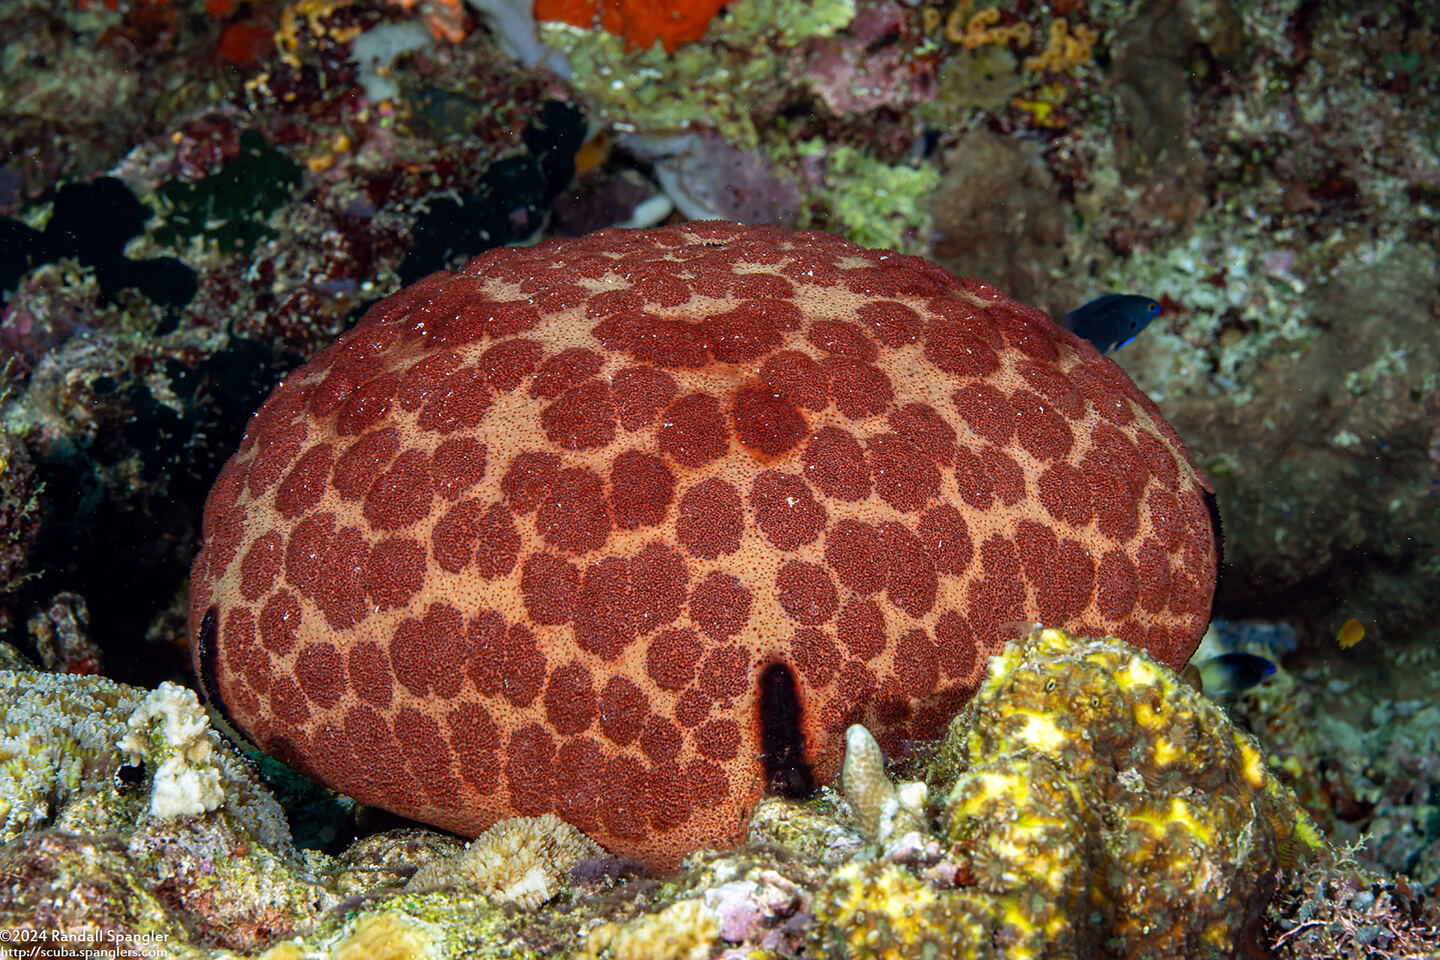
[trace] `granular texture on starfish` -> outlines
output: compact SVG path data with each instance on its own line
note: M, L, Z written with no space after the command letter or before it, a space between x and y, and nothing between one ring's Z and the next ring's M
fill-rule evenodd
M196 667L207 690L263 748L361 801L472 836L504 817L555 813L618 853L669 866L694 847L730 843L765 790L795 793L836 773L849 724L863 723L887 750L939 733L1021 620L1125 638L1173 667L1186 661L1208 618L1217 556L1205 489L1158 410L1113 363L1035 310L917 258L858 248L831 235L707 222L492 250L457 271L437 273L375 305L355 328L284 380L258 412L210 495L190 593Z

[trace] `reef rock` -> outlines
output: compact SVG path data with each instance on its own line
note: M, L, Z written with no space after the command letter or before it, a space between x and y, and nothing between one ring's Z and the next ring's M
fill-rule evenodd
M48 955L64 955L54 937L60 931L78 943L139 951L191 941L245 950L309 926L314 910L337 899L303 879L302 859L293 848L285 816L239 754L212 729L192 690L169 683L149 692L102 678L40 672L11 657L0 675L0 859L0 929L28 932Z

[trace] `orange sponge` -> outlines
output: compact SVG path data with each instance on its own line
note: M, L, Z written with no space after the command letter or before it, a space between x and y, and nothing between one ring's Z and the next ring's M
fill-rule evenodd
M650 49L659 38L667 52L673 53L680 44L698 40L704 35L710 21L725 4L725 0L692 0L678 3L673 0L535 0L534 13L536 21L561 21L585 28L592 28L598 22L606 30L625 39L627 49Z

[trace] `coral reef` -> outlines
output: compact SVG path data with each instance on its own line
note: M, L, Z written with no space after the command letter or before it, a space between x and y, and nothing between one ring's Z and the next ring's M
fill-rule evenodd
M659 49L628 53L621 38L554 23L542 24L540 35L545 42L564 53L573 68L573 86L590 110L607 119L655 132L711 128L739 147L752 148L759 142L756 120L782 97L788 57L756 56L756 51L774 46L792 56L810 40L829 37L851 22L857 12L853 0L829 0L814 4L786 0L774 4L759 0L740 0L729 5L724 21L714 25L705 43L684 47L673 56ZM636 85L624 79L638 74L655 78L651 84Z
M1336 660L1300 658L1237 700L1231 711L1262 739L1272 765L1285 777L1317 822L1336 843L1354 847L1353 858L1363 869L1407 877L1418 889L1433 890L1440 881L1440 839L1432 799L1440 793L1440 681L1440 652L1433 646L1375 643L1368 639Z
M1273 944L1271 955L1280 960L1397 960L1435 956L1440 947L1440 904L1402 879L1366 870L1346 859L1332 866L1317 866L1309 869L1273 903L1267 917L1267 940Z
M205 930L203 942L240 949L253 948L290 932L334 897L304 881L282 811L233 748L216 737L191 691L171 684L149 693L99 677L48 674L18 663L0 672L0 834L6 842L0 852L0 927L37 933L41 943L60 932L90 942L189 941L191 929Z
M826 148L820 139L795 143L793 149L801 168L809 168L812 188L817 188L828 196L826 222L859 244L916 253L930 230L930 200L939 182L939 174L929 166L912 167L887 163L866 152L842 145ZM813 219L801 225L816 226Z
M527 0L14 0L0 5L5 84L0 117L0 634L56 670L99 671L145 687L189 679L185 572L200 541L202 500L249 415L283 374L405 283L491 247L677 217L774 221L933 258L1057 315L1107 290L1153 295L1166 311L1117 361L1176 427L1217 491L1233 539L1216 609L1227 616L1286 620L1299 641L1271 678L1230 705L1323 828L1344 843L1367 837L1348 865L1282 889L1256 942L1284 957L1434 953L1433 914L1413 891L1440 883L1435 716L1440 551L1434 507L1440 440L1432 330L1440 230L1440 41L1423 5L1176 0L1153 5L882 0L697 3L678 21L615 18L641 4L540 5L581 12L538 29ZM551 957L579 950L590 927L638 924L684 900L689 923L720 925L709 952L797 954L808 934L817 875L867 855L864 870L905 898L960 867L939 857L939 833L858 824L861 794L893 799L873 761L847 798L826 789L814 801L762 800L737 851L696 865L689 886L658 885L607 859L582 862L554 899L574 917L490 905L475 888L405 893L405 879L460 842L413 830L367 838L339 857L271 853L227 807L177 818L150 815L155 772L172 757L170 795L206 807L206 769L162 744L142 771L111 750L119 780L74 778L79 721L6 740L56 776L53 792L12 777L23 831L5 847L1 899L41 923L82 930L170 932L173 943L252 953L286 936L274 955L433 951ZM369 814L288 772L283 796L302 840L335 854ZM845 642L844 585L837 618L803 628L808 654L865 660ZM905 749L885 717L826 718L836 763L846 719L864 720L892 754ZM642 728L627 748L638 764L664 770L669 739ZM1363 641L1341 650L1335 632L1351 618L1365 624ZM614 146L572 162L582 139ZM591 787L615 772L581 766ZM158 716L139 740L165 739ZM0 646L6 668L29 669ZM569 185L571 162L590 180Z
M1327 863L1331 851L1290 791L1266 768L1257 742L1230 724L1223 712L1144 654L1116 640L1079 640L1059 630L1042 629L1014 643L991 662L985 681L929 762L928 775L940 801L938 846L900 842L879 860L851 862L834 873L815 897L812 941L825 956L1143 957L1232 955L1268 905L1279 877L1306 863Z
M570 81L592 115L627 131L626 148L655 166L656 178L686 215L831 229L859 243L914 253L926 247L929 196L937 175L929 165L916 163L912 153L923 131L913 122L893 125L882 151L866 140L874 125L841 137L828 127L866 116L884 122L890 111L908 109L934 97L935 58L925 53L913 19L901 4L835 0L819 3L742 1L729 5L702 41L670 55L659 50L629 52L617 37L556 24L545 24L540 35L574 67ZM787 108L801 98L814 101L811 117L824 118L823 125L782 118L799 113ZM638 86L627 79L638 74L655 80Z
M127 4L125 9L83 9L80 3L53 4L36 0L17 0L0 8L0 35L15 38L6 67L7 96L0 108L0 155L14 184L0 195L0 211L11 213L20 202L49 194L59 183L98 177L138 141L168 129L180 116L237 92L245 78L213 56L216 22L209 16L182 17L165 4Z
M9 616L7 599L27 570L27 556L40 526L39 489L34 469L25 448L4 424L0 422L0 634L4 631ZM4 386L0 383L0 402L4 399Z
M798 860L831 868L837 867L859 854L867 841L854 824L841 822L838 813L841 798L826 786L815 797L804 803L780 797L768 797L761 800L752 813L747 827L746 843L782 849Z
M655 176L681 212L690 219L724 219L747 224L768 223L794 227L800 219L802 199L798 186L775 172L756 151L740 149L713 135L688 134L680 137L626 138L626 144L638 154L656 162Z
M65 823L66 811L80 810L92 827L134 819L142 813L161 820L224 808L267 846L288 853L289 833L282 811L258 785L244 760L212 730L193 690L169 683L149 693L101 677L53 674L24 668L0 671L3 742L3 838L9 839L43 824ZM147 789L116 791L117 780L145 782Z
M934 254L937 261L953 270L962 264L970 274L984 276L1025 298L1041 294L1049 283L1049 268L1063 254L1066 219L1059 200L1061 188L1047 169L1037 149L1028 144L1000 138L988 132L974 132L955 145L954 161L944 180L935 186L941 198L934 212ZM995 196L1005 196L1005 204L994 203Z
M372 899L402 891L416 874L442 862L452 862L465 851L465 843L454 836L416 827L402 827L356 838L325 865L326 885L342 898Z
M1428 455L1440 406L1434 371L1440 367L1440 351L1430 335L1440 298L1430 278L1440 265L1434 250L1400 243L1385 255L1305 291L1308 333L1296 334L1295 358L1253 369L1237 358L1250 397L1285 396L1294 400L1257 418L1252 405L1186 396L1173 405L1189 439L1207 452L1203 463L1217 486L1224 516L1248 518L1235 526L1226 555L1237 572L1223 601L1237 614L1274 616L1276 609L1290 611L1309 636L1330 640L1337 624L1352 616L1377 625L1378 635L1394 639L1435 623L1434 588L1439 581L1440 528L1434 521L1435 464ZM1382 314L1370 309L1379 297L1388 305Z
M155 193L166 212L163 224L152 232L153 241L163 245L173 245L198 237L229 252L248 254L256 243L276 233L265 224L268 217L285 203L300 180L300 166L267 143L263 135L251 129L239 132L236 152L212 174L195 181L172 180Z
M949 56L940 67L937 100L921 112L948 131L936 145L945 178L931 200L937 260L956 273L989 277L1056 316L1106 290L1160 297L1167 311L1148 333L1116 357L1146 393L1162 403L1215 485L1236 536L1218 607L1236 616L1291 619L1310 643L1331 637L1333 620L1357 616L1400 640L1433 624L1437 546L1433 509L1434 338L1435 200L1440 171L1429 143L1440 129L1440 80L1433 32L1402 6L1376 10L1308 8L1291 23L1288 6L1177 1L1116 18L1091 7L1098 60L1062 83L1027 84L1010 51L991 44ZM1025 137L997 118L1006 103L1023 128Z
M212 491L190 591L196 669L208 692L266 752L359 800L471 835L508 816L554 812L617 853L671 866L694 847L733 842L762 792L801 795L837 771L844 728L863 720L885 744L931 736L978 682L984 658L1005 642L1004 623L1041 617L1079 629L1115 631L1178 667L1203 633L1217 555L1203 487L1157 410L1088 345L981 283L959 280L920 260L857 247L832 236L707 222L649 231L617 231L495 252L380 302L355 329L286 380L265 403Z
M13 219L0 220L0 234L5 237L5 257L0 272L0 292L11 290L25 273L43 264L72 259L94 272L103 297L113 300L122 289L134 288L157 304L173 307L185 306L197 291L194 271L172 256L136 261L125 256L126 243L141 233L152 212L133 195L121 181L108 177L85 183L70 183L55 193L50 216L43 233Z
M7 669L0 673L0 689L4 689L0 771L1 839L11 840L25 830L47 823L72 796L97 795L103 800L123 761L114 747L124 730L124 718L137 707L143 693L98 677L85 679L47 674L32 670Z

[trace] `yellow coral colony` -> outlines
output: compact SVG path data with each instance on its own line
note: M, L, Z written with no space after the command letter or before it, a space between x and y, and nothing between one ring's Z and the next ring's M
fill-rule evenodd
M1009 646L992 666L968 713L963 750L970 760L950 793L949 835L975 854L972 862L983 890L988 882L1012 895L1042 893L1052 906L1066 902L1060 886L1085 874L1092 838L1109 834L1102 846L1111 865L1098 889L1112 933L1141 954L1181 955L1200 944L1234 944L1246 899L1264 885L1257 882L1277 846L1297 842L1312 852L1322 852L1323 842L1292 794L1262 765L1256 742L1230 724L1220 708L1181 684L1174 673L1114 639L1081 640L1048 628ZM1211 902L1204 892L1217 885L1229 885L1234 902ZM1038 933L1063 918L1063 911L1031 919ZM1096 818L1097 802L1106 803L1116 827L1108 828ZM1183 919L1175 914L1176 903L1187 904Z
M676 901L657 913L644 915L623 924L608 923L594 929L588 936L583 946L570 960L667 960L703 960L712 954L712 947L720 932L719 922L699 898Z
M1114 638L1080 639L1058 630L1039 629L990 660L982 686L952 726L930 766L931 786L936 790L943 861L923 867L887 855L853 861L832 874L814 896L812 945L821 956L976 958L1002 956L1009 960L1078 956L1100 942L1115 959L1230 955L1268 902L1275 871L1333 854L1293 795L1264 765L1255 740L1232 725L1223 711L1143 653ZM866 743L858 743L845 791L863 825L870 817L850 794L885 798L886 790L866 780L882 769Z

